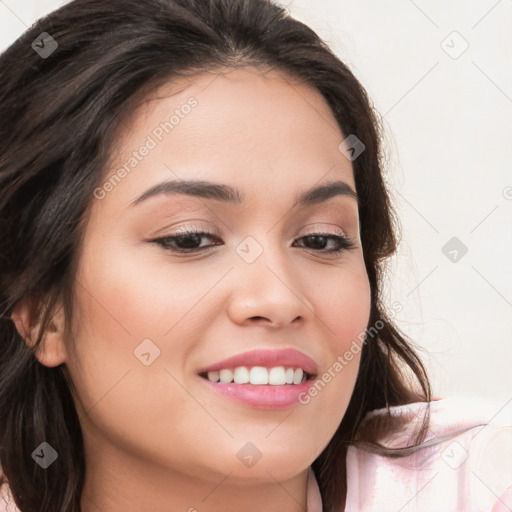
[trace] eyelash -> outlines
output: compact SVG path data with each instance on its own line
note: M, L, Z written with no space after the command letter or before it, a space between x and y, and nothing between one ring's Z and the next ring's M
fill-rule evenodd
M205 236L211 239L218 238L216 233L205 231L200 231L188 228L180 230L179 234L170 235L153 240L153 242L159 245L166 250L176 253L187 254L199 253L212 248L216 245L222 245L220 244L214 244L206 247L190 249L184 249L170 248L170 245L175 241L182 238L186 238L192 236ZM318 250L312 249L311 250L336 256L347 250L350 250L356 247L355 243L347 237L342 235L336 235L331 233L317 232L309 233L297 239L300 240L311 237L323 237L331 240L335 240L341 246L337 249L326 250L322 249Z

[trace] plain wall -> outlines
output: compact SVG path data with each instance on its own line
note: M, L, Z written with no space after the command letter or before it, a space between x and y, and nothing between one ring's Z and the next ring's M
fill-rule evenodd
M404 308L395 319L399 327L422 348L421 352L430 370L437 396L469 393L492 398L505 404L512 399L512 172L512 1L447 1L295 0L284 2L291 14L312 27L350 67L366 88L384 122L389 159L386 177L401 220L402 237L397 256L392 259L386 293L390 304L396 300ZM8 46L40 16L67 2L51 0L3 0L0 4L0 51ZM453 245L442 248L454 237ZM468 250L462 257L462 243Z

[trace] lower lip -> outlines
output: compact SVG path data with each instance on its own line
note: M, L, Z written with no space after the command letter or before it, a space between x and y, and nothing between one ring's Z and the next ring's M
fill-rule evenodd
M259 385L213 382L205 378L199 377L205 384L215 391L223 395L250 406L254 408L271 410L284 409L295 405L299 403L299 398L305 395L314 382L314 379L310 379L301 384L293 385Z

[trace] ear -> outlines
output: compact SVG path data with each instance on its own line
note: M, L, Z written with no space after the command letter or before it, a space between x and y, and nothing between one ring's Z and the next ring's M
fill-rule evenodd
M39 362L45 366L52 367L58 366L66 361L67 355L64 337L65 320L61 304L59 304L43 336L41 343L37 349L35 355ZM34 347L42 320L34 318L34 304L32 300L27 299L20 302L12 312L11 317L19 333L24 339L28 346Z

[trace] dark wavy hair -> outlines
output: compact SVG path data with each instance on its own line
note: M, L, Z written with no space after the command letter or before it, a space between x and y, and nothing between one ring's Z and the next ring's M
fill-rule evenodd
M360 443L383 455L394 455L378 443L380 436L392 428L391 419L361 435L359 428L368 411L420 401L431 402L431 390L425 368L406 336L395 326L380 296L388 257L396 251L398 224L383 177L384 154L382 121L356 77L311 28L291 17L285 8L266 0L75 0L37 21L0 56L0 315L0 460L3 473L0 485L8 486L21 512L79 512L86 467L82 434L73 399L72 386L65 364L52 368L42 365L34 356L60 299L63 303L67 322L71 324L77 260L95 189L101 182L121 124L136 102L165 83L184 75L192 77L211 69L247 67L276 70L321 92L345 136L353 133L366 145L363 153L352 162L359 203L360 231L365 263L371 289L370 327L380 320L379 334L363 344L359 373L348 409L331 441L313 464L326 512L342 511L347 496L346 455L348 445ZM21 300L28 300L40 327L34 346L29 346L16 329L10 315ZM58 448L59 462L42 471L30 455L43 440ZM43 59L31 45L43 31L51 35L59 47ZM428 413L414 443L415 447L424 439L428 424Z

